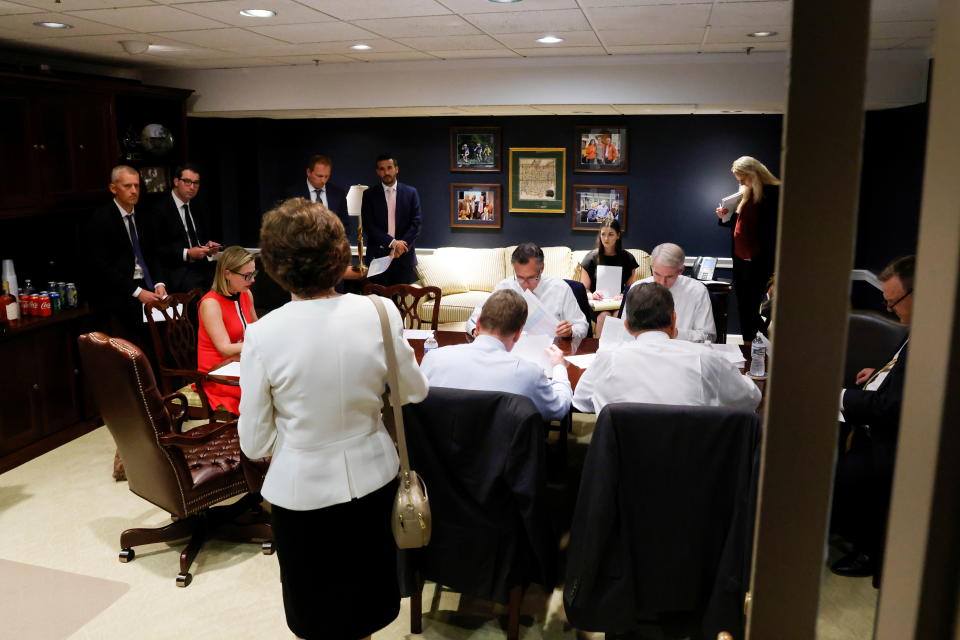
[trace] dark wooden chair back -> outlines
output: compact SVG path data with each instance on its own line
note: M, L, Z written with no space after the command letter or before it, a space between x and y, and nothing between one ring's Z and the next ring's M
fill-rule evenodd
M728 314L729 298L732 288L731 284L723 282L713 282L709 283L705 283L709 293L713 316L717 333L715 341L718 344L725 344L727 340Z
M438 329L440 308L441 291L439 287L432 286L420 287L411 285L401 284L386 286L370 283L363 287L363 295L373 294L388 298L393 302L400 312L406 328L417 329L425 328ZM432 312L429 321L421 317L424 302L432 302Z

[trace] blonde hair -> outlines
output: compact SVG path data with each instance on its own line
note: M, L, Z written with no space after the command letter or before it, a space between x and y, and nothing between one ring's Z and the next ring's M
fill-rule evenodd
M244 265L254 260L254 256L242 247L234 245L226 248L219 257L217 264L212 286L212 290L221 295L226 296L232 295L229 289L225 272L229 270L235 273Z
M754 204L758 203L762 200L763 194L762 185L780 185L780 180L773 175L765 165L758 160L750 156L742 156L733 162L731 172L745 174L751 176L751 198ZM759 182L760 188L754 188Z

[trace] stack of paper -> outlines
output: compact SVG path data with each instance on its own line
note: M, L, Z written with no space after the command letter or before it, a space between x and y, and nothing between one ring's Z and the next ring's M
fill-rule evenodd
M547 347L553 342L553 337L549 335L537 334L524 334L515 344L511 353L522 359L532 362L542 368L549 378L552 374L552 367L546 351Z
M745 359L739 346L734 344L710 344L711 348L715 351L720 352L727 360L736 365L741 365L745 363Z
M522 294L528 305L528 315L524 330L529 335L543 335L553 337L556 335L556 329L558 322L555 316L546 309L532 291L528 290L524 290Z

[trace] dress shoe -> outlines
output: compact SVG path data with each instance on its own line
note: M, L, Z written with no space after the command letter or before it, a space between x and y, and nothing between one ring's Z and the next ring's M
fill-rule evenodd
M875 564L873 558L865 553L854 551L840 559L831 566L831 571L835 574L846 577L868 577L873 575L875 570Z

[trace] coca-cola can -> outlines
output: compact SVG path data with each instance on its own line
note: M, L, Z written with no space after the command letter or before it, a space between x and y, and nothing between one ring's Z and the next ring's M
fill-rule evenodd
M37 298L39 302L37 315L41 317L50 317L53 313L49 292L45 291L41 291L38 295Z
M37 312L35 296L32 294L26 294L21 297L21 303L22 311L24 316L35 316Z

